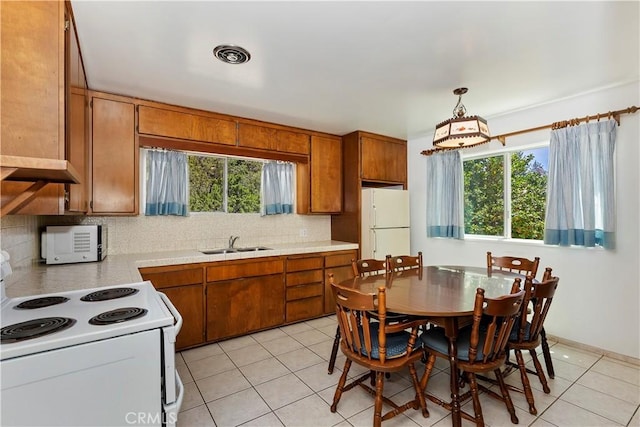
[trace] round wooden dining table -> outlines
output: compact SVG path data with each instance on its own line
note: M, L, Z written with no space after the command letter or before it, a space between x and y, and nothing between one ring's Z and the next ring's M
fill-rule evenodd
M377 294L379 287L386 287L386 309L392 312L423 317L430 322L444 328L449 341L449 349L451 400L452 421L454 427L461 426L458 370L456 365L457 355L456 341L458 330L465 325L472 323L472 318L477 288L484 288L486 297L493 298L510 293L515 278L520 278L523 282L525 277L515 273L500 271L493 271L489 273L486 267L452 266L427 266L422 268L365 277L357 277L340 282L336 286L358 290L363 293Z

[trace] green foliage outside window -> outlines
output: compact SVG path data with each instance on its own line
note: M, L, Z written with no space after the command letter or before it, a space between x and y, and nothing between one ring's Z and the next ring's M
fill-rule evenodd
M238 213L256 213L260 211L260 187L262 162L239 159L199 155L189 155L190 207L191 212L217 212ZM225 180L227 184L226 198L225 195ZM225 163L227 171L225 175Z
M228 159L228 212L233 213L252 213L259 212L260 208L260 190L262 166L262 162L250 161L235 159Z
M535 154L519 151L506 156L511 161L510 178L511 193L509 198L505 198L505 156L501 155L464 161L464 214L466 234L510 237L514 238L542 240L544 233L544 222L546 195L547 172L542 164L536 160ZM505 209L511 212L511 229L506 231L505 219Z
M464 161L464 203L465 233L479 235L502 236L504 232L504 172L502 156L498 156Z
M523 155L522 151L511 155L511 204L512 208L511 221L511 238L543 240L544 236L544 224L546 197L547 173L539 162L535 161L534 154Z

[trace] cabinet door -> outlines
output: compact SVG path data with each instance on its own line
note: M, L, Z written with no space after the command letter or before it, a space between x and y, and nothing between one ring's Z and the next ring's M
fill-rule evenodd
M231 145L236 145L236 123L235 121L168 110L140 105L139 110L138 130L140 134L154 135L188 140Z
M2 46L0 94L1 98L0 115L0 153L6 155L59 159L65 159L65 65L64 2L29 1L2 1L0 18L0 30ZM18 211L19 214L62 214L64 210L63 196L65 187L61 184L48 184L39 190L35 199ZM2 205L27 189L31 183L1 182Z
M339 213L342 208L342 156L341 139L335 138L312 136L311 141L310 174L310 209L312 213Z
M138 153L135 134L134 104L97 97L92 97L92 200L91 211L95 214L138 214L137 190L138 180Z
M86 97L83 90L72 89L70 96L70 120L69 137L67 155L67 159L79 173L82 177L82 182L78 184L66 184L66 204L65 209L70 212L86 212L87 208L86 195L88 187L87 182L87 170L88 150L86 137L87 133L88 118L86 116Z
M302 154L309 154L309 143L310 137L306 134L283 130L278 130L276 135L277 141L277 151L284 152Z
M166 294L183 318L183 325L177 337L176 350L193 346L204 342L204 306L203 285L204 269L200 266L186 265L139 268L142 279L151 281L155 288Z
M240 123L238 129L238 146L271 150L276 150L277 141L276 138L276 129L267 127Z
M362 136L361 141L362 171L361 176L362 180L366 180L399 183L406 183L407 155L406 143L399 141L390 141Z
M165 293L182 316L183 320L183 324L176 341L176 350L178 350L200 344L204 341L204 312L203 293L202 284L195 285L183 286L162 289L161 292Z
M207 328L207 342L240 335L278 325L284 323L284 285L282 275L262 276L211 283L207 285Z

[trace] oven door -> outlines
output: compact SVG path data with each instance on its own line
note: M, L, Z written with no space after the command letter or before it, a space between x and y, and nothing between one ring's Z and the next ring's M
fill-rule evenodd
M162 366L161 353L157 349L161 334L158 329L141 332L25 356L2 360L0 364L1 386L0 425L23 426L124 426L132 424L162 426L161 378L157 375Z

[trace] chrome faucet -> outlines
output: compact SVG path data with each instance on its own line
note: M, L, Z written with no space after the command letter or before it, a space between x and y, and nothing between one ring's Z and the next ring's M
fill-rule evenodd
M235 236L231 235L229 239L228 247L230 248L234 248L234 245L237 239L239 239L239 236Z

